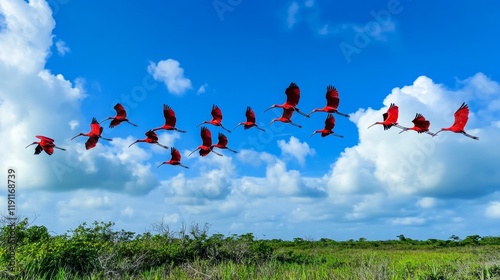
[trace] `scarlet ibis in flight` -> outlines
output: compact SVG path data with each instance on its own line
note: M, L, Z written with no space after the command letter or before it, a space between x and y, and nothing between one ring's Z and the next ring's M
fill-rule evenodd
M199 150L199 154L204 157L205 156L212 152L220 156L222 156L223 155L212 150L212 138L211 133L209 129L205 127L201 127L201 131L202 145L198 146L197 149L190 153L189 156L198 150Z
M109 126L111 128L113 128L123 122L127 122L132 125L134 126L138 126L135 124L130 122L127 118L127 116L125 108L119 103L117 103L114 107L117 113L116 116L109 117L105 119L102 121L100 122L102 123L107 120L112 120Z
M188 169L190 167L188 167L180 163L181 157L180 153L176 148L172 147L171 148L171 159L168 161L163 162L159 165L157 166L159 167L164 164L177 165Z
M339 94L337 89L333 86L329 85L328 87L327 85L326 95L326 99L327 103L325 107L313 109L308 115L310 116L311 114L315 112L319 112L336 113L345 117L350 117L348 116L350 115L339 112L337 109L339 105Z
M479 140L478 136L473 136L469 134L464 131L464 128L468 120L469 110L468 106L464 101L460 107L454 114L454 122L452 126L447 128L443 128L437 132L436 132L434 136L441 132L442 131L451 131L457 133L461 133L468 137L473 138L471 139Z
M268 125L276 121L280 121L285 123L289 123L300 128L302 128L302 126L298 124L292 122L291 120L292 114L293 116L294 109L292 108L287 109L283 108L283 112L281 117L272 119L272 120Z
M228 141L227 137L222 133L219 132L218 137L218 143L214 144L211 148L216 147L220 149L226 149L232 152L236 153L238 152L227 147Z
M310 116L306 114L301 111L296 107L298 104L300 100L300 88L293 81L285 91L286 96L287 94L287 99L285 103L281 104L274 104L270 107L263 112L265 112L269 110L270 109L275 108L292 109L296 111L300 114L304 116L309 118Z
M129 147L139 142L144 142L152 144L156 144L166 149L168 149L168 147L159 143L158 142L158 137L156 133L154 131L150 130L145 133L146 137L146 138L137 140L131 144L130 143Z
M434 136L435 134L431 132L429 132L430 121L426 120L424 116L421 114L417 113L415 117L412 121L414 124L414 126L410 128L403 127L403 129L400 133L405 132L403 131L413 130L417 131L419 133L426 133L431 135Z
M389 129L393 126L403 129L403 127L399 126L397 122L398 118L398 106L397 106L393 103L391 103L386 113L383 114L383 117L384 121L382 122L377 122L369 126L368 128L372 127L374 125L379 124L383 125L385 131Z
M185 133L186 131L185 130L181 130L175 127L176 123L176 116L174 110L170 107L164 103L163 108L163 112L165 120L165 122L162 126L152 129L152 131L161 130L161 129L168 130L175 130L179 132Z
M85 134L84 133L80 133L72 138L70 139L72 140L77 137L80 136L86 136L90 138L86 141L85 146L87 150L91 149L95 147L99 139L103 139L108 141L112 141L112 139L102 137L101 135L103 131L103 127L99 124L96 118L94 117L90 125L91 129L91 131Z
M208 121L204 121L197 126L198 127L203 124L208 123L206 124L211 124L217 126L219 126L225 130L229 132L232 132L223 126L221 122L223 117L221 109L216 105L213 105L211 113L212 117L212 120Z
M335 133L334 134L333 129L335 125L335 119L332 114L333 113L329 113L326 118L325 123L324 129L320 130L315 130L310 136L310 137L315 134L317 133L321 133L321 136L324 137L329 136L327 135L332 135L343 138L343 136Z
M34 155L35 154L36 155L40 154L42 150L46 152L48 155L52 155L54 151L54 147L61 150L66 151L66 149L58 147L54 144L54 140L48 137L38 135L34 136L39 139L41 140L38 142L34 142L24 148L30 147L29 146L37 144Z
M237 127L241 125L243 125L245 130L251 128L251 127L255 127L260 130L265 132L265 130L257 126L255 114L251 107L248 106L246 110L246 122L240 122L234 129Z

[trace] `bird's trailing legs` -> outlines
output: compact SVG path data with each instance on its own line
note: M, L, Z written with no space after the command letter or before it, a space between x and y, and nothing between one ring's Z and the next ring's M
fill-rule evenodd
M223 156L223 155L217 152L216 152L212 149L211 151L217 155L222 156Z
M301 111L297 108L295 106L294 110L298 113L308 118L309 118L311 117L307 114Z
M189 167L181 164L175 164L175 165L183 167L187 169L189 169ZM158 168L163 165L168 163L164 162L157 166L157 168Z
M157 142L155 144L159 145L159 146L164 148L167 149L168 149L168 146L163 145Z
M223 126L224 125L220 124L220 127L230 133L231 133L231 131Z
M115 118L113 117L109 117L100 122L100 124L108 120L112 120ZM137 127L137 125L133 123L131 123L131 122L127 120L123 120L123 121L128 123L136 127Z
M436 134L429 131L425 131L422 133L426 133L434 137ZM402 131L399 132L400 135L403 131L404 132L410 130L409 128L403 127Z
M344 138L344 136L342 135L337 134L333 132L329 133L328 135L338 136L336 137ZM313 132L309 137L311 137L315 134L317 133L321 133L324 131L320 130L317 130Z
M342 113L338 111L335 111L335 113L348 118L350 117L350 115Z

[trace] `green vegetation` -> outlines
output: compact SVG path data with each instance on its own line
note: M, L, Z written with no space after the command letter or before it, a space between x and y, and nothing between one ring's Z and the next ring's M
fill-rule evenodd
M13 228L16 241L16 260L14 271L9 271L9 243L11 239L11 227L5 226L0 229L0 278L25 279L429 279L500 279L500 237L468 236L462 240L455 235L446 240L429 239L424 241L414 240L401 235L396 240L378 241L368 241L363 238L341 242L325 238L315 241L296 238L291 241L281 240L256 240L252 233L227 236L220 234L208 235L208 226L201 227L195 224L172 232L165 224L156 225L155 234L147 233L140 235L123 230L115 232L113 223L95 222L91 225L83 224L63 235L51 236L45 226L31 226L25 218Z

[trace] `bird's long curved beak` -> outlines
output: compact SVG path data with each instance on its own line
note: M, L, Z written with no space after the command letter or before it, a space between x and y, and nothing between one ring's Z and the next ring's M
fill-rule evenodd
M314 132L308 137L311 137L318 132Z
M366 129L368 129L377 124L378 123L375 123L371 125Z
M276 107L272 106L270 107L263 111L265 112L273 108L274 108Z
M273 120L266 126L268 126L272 123L276 121L277 120Z
M100 122L100 124L108 120L110 120L110 118L108 118L104 119L104 120Z
M66 151L66 149L65 148L61 148L56 146L53 147L61 150Z
M404 132L409 130L407 128L403 128L403 130L399 132L400 135L403 131Z
M234 129L240 126L241 125L243 124L241 123L240 123L233 128Z
M127 147L130 147L135 144L138 143L136 142L138 141L134 142Z
M70 139L71 140L72 140L77 137L82 135L80 134L77 135Z
M195 152L199 150L199 148L197 148L197 149L191 152L188 156L190 156Z
M156 167L158 168L164 164L165 163L161 163L161 164Z
M38 142L34 142L30 144L25 147L25 149L30 146L36 144L38 144Z

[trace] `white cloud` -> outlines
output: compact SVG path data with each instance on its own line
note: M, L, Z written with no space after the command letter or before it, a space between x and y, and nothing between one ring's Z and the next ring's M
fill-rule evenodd
M128 206L126 208L121 211L121 215L124 216L132 217L134 216L134 212L133 208L132 208Z
M423 218L417 217L406 217L402 218L396 218L392 220L392 224L399 225L421 225L425 223L427 221Z
M53 35L51 33L55 23L51 16L51 11L46 1L40 0L33 0L28 3L24 1L10 0L5 0L0 2L0 12L3 16L4 28L0 30L0 59L2 71L9 70L19 71L23 73L36 73L42 69L51 44Z
M136 156L133 161L127 154L134 150L125 150L125 144L120 137L109 143L104 140L99 141L97 147L88 151L84 148L85 137L79 137L72 141L68 140L77 132L72 132L68 135L69 128L75 129L79 123L83 122L82 132L88 132L90 119L83 120L80 102L86 98L85 81L82 77L70 82L61 74L53 74L44 66L52 44L52 30L55 26L50 9L45 1L34 0L27 3L23 1L7 0L0 3L0 12L5 18L7 28L0 30L0 75L7 82L0 84L0 110L2 114L0 121L0 130L9 136L0 138L0 144L11 148L2 159L0 165L6 170L6 163L28 174L43 174L43 176L27 176L23 178L23 184L28 189L72 190L85 188L119 190L134 193L145 193L158 184L156 177L149 171L149 165ZM43 135L54 139L57 145L67 149L67 151L56 150L52 156L45 154L33 155L34 146L25 149L26 145L36 140L35 135ZM143 155L142 159L147 161L148 157ZM104 137L109 132L105 128Z
M436 206L436 199L435 199L431 197L422 197L417 203L417 205L423 208L431 208L435 206Z
M500 217L500 201L493 201L495 202L490 202L485 212L486 217L497 219L499 219Z
M180 67L180 63L176 60L172 59L168 59L166 60L162 60L157 63L151 62L148 67L148 72L152 75L155 80L165 83L166 86L169 92L178 95L182 95L188 90L192 89L191 80L184 76L184 69Z
M422 75L412 85L393 89L383 102L384 106L376 110L370 108L358 110L350 119L358 126L359 142L356 146L346 149L332 166L331 172L326 178L331 196L338 193L351 194L362 194L371 193L377 190L385 192L389 197L405 196L448 197L474 198L491 192L500 182L500 176L491 163L500 156L500 152L494 148L494 139L500 137L500 131L488 122L483 122L477 118L473 109L470 113L466 131L480 137L479 141L473 140L463 135L450 132L443 132L435 137L410 131L398 134L400 130L394 127L386 131L379 125L366 129L370 125L380 120L391 102L399 106L399 124L403 126L414 126L411 122L416 113L421 113L431 122L430 130L435 132L442 127L448 127L454 122L453 114L463 101L473 103L476 88L473 83L467 83L463 89L452 91ZM426 199L419 203L421 207L430 207L433 200ZM499 92L489 94L491 101L499 100ZM496 111L485 109L483 115L495 115ZM489 175L483 176L486 171Z
M300 8L298 3L296 2L292 2L288 8L287 11L287 25L290 29L294 27L294 26L297 22L298 21L297 18L299 11Z
M206 88L209 86L205 83L204 85L200 86L198 90L197 91L198 94L201 94L206 92Z
M309 8L313 7L315 3L314 0L308 0L304 1L304 6L308 8Z
M288 156L294 158L302 165L305 163L305 157L309 155L315 155L315 150L309 146L306 142L301 143L295 136L291 136L289 141L287 142L284 140L278 140L278 144L284 156Z
M59 40L55 43L57 51L60 56L64 56L65 54L70 52L70 48L68 47L64 41L60 40Z

